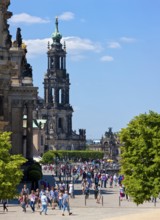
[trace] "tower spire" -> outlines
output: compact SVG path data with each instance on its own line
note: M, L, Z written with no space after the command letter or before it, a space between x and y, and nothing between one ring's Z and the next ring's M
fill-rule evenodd
M58 33L59 33L58 26L58 17L56 17L55 26L56 27L55 32Z
M55 24L55 31L52 35L53 43L60 43L61 38L62 40L62 36L59 32L58 27L58 17L56 17Z

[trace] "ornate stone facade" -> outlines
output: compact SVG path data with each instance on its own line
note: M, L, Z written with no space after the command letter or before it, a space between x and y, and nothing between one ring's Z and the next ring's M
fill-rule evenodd
M21 154L29 159L33 159L33 147L32 116L33 111L37 98L37 88L33 86L32 81L32 76L30 73L27 75L23 75L24 70L26 70L26 62L27 64L26 55L27 51L22 44L21 37L20 28L17 29L16 41L11 42L11 36L9 32L9 26L7 21L12 15L12 13L7 11L10 4L10 0L1 0L0 3L0 131L8 131L12 132L11 140L12 146L11 153L16 154ZM27 114L27 135L24 134L23 123L23 116Z
M80 129L78 134L72 130L72 119L73 109L69 102L69 96L70 84L69 75L66 69L66 46L61 44L61 39L62 37L58 29L58 18L56 18L55 27L56 25L55 31L52 36L53 43L50 46L48 43L48 53L47 51L48 59L48 63L47 72L44 78L44 103L43 107L38 106L38 113L39 117L47 119L46 130L46 144L48 147L48 149L55 149L59 150L64 149L84 149L86 144L86 135L84 129Z
M58 19L56 19L56 29L52 37L53 43L48 46L48 63L47 72L44 79L44 103L39 104L37 96L37 88L33 86L32 73L32 67L27 61L26 55L27 53L26 45L22 42L21 29L17 27L16 39L12 42L7 21L13 14L7 10L10 4L10 0L0 0L0 132L8 131L12 132L11 139L12 145L11 154L21 154L27 158L32 159L34 155L33 139L33 121L44 119L48 120L45 126L46 141L45 139L45 150L54 149L60 150L61 149L84 149L86 142L86 135L84 129L80 129L78 134L72 130L72 119L73 109L69 102L69 92L70 86L69 75L66 70L66 52L65 43L62 47L61 40L62 37L58 30ZM24 120L26 125L24 128ZM38 139L36 143L40 143Z
M101 145L103 152L104 150L104 155L105 159L111 159L115 161L118 161L120 152L120 141L118 137L118 134L113 132L111 127L110 126L107 132L105 132L105 134L101 139Z

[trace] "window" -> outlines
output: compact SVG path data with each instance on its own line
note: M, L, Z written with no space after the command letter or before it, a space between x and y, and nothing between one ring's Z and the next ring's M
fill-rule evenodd
M55 90L56 89L52 88L52 103L55 103Z
M59 104L62 104L62 89L59 89Z
M58 121L58 127L61 128L62 128L62 118L59 118Z

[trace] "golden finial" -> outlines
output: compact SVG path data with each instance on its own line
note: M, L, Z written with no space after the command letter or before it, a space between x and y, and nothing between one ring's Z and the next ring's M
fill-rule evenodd
M27 47L25 43L22 43L21 48L25 50Z

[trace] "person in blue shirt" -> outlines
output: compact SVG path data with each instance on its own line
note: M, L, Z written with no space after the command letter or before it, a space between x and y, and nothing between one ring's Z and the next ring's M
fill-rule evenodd
M64 213L67 208L67 210L69 215L73 215L72 214L70 211L69 198L68 191L65 191L65 192L62 197L62 206L63 204L62 212L62 216L64 216Z
M41 198L41 203L42 207L40 213L41 216L42 212L44 212L46 216L47 214L47 202L48 204L47 195L46 197L45 192L43 192Z

